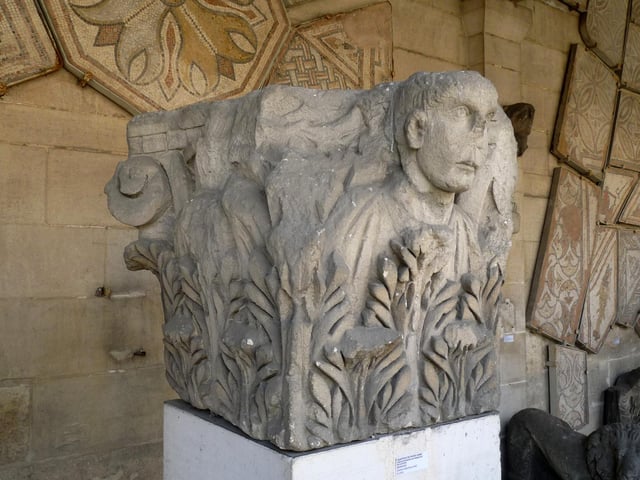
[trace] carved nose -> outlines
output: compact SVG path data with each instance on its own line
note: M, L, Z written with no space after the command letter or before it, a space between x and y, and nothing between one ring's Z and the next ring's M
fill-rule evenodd
M486 123L486 119L480 115L476 115L474 121L473 132L477 134L483 134L485 133Z

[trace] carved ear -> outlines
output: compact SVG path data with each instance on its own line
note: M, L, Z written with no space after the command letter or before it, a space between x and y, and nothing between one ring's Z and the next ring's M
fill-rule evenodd
M419 110L415 110L410 114L408 115L405 127L405 133L408 146L413 149L420 149L423 145L427 127L427 117L426 112Z

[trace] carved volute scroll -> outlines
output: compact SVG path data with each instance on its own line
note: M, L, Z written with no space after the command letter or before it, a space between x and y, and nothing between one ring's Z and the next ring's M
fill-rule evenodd
M504 271L512 230L512 198L516 175L516 146L510 121L498 105L495 88L476 72L420 73L399 84L384 84L367 91L317 91L276 85L238 99L137 116L128 127L132 155L120 165L106 188L113 216L139 228L140 238L125 249L127 267L154 271L162 287L167 379L184 400L222 416L256 439L266 439L284 449L307 450L494 410L498 403L495 337ZM158 151L153 140L160 138L169 148Z

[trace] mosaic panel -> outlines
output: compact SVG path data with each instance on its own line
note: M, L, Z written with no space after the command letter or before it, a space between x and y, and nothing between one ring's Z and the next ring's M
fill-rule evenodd
M226 0L213 1L191 0L161 1L137 0L122 1L118 0L41 0L45 13L61 46L67 68L132 112L174 108L209 99L221 99L243 94L258 87L264 82L272 63L288 33L288 20L281 0L258 0L248 1Z
M604 180L599 205L599 210L598 219L601 224L615 224L628 196L632 190L638 179L638 174L628 170L613 168L609 168L605 170Z
M550 400L550 410L553 415L565 421L575 429L579 429L588 423L588 390L586 353L574 348L557 345L550 345L549 350L549 359L550 363L549 374Z
M640 91L640 26L630 23L627 38L624 61L621 80L624 86L636 91Z
M544 235L541 242L528 305L528 326L542 334L567 344L574 344L576 337L588 283L590 258L594 242L599 191L595 185L566 168L557 168L554 172L550 200L543 231Z
M640 185L636 185L632 193L629 197L621 213L618 222L637 226L640 226Z
M630 18L631 22L633 22L639 25L640 25L640 1L638 0L632 0L631 12L631 16Z
M618 313L616 321L619 324L625 326L634 326L636 322L640 308L640 234L634 232L629 230L621 230L619 233L618 252Z
M594 251L589 255L591 259L590 276L584 305L581 318L578 341L581 346L592 353L597 353L602 346L617 314L617 229L600 227L596 229Z
M600 176L605 163L613 120L617 91L616 78L610 71L597 57L580 46L574 45L571 50L568 71L565 81L552 147L554 154L582 171L595 173Z
M593 49L603 61L613 68L619 67L622 63L622 54L624 46L628 4L628 0L589 0L586 14L581 17L580 32L585 45Z
M271 75L269 84L284 84L309 88L328 89L357 89L370 88L379 83L391 80L392 37L391 26L391 8L389 4L383 3L347 14L328 17L297 28L286 49L277 63Z
M60 67L56 51L44 25L41 20L34 2L23 0L3 0L0 4L0 96L5 88L40 75L56 70Z
M620 94L613 139L612 148L609 161L610 165L621 167L636 171L640 171L640 144L637 140L640 136L640 95L627 91L622 90Z
M573 10L577 10L581 12L585 12L587 8L588 1L586 0L559 0L563 3L569 7Z

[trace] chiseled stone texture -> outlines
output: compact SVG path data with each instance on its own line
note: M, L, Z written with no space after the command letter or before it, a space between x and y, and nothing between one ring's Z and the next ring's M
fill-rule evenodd
M0 465L16 462L24 460L28 452L30 439L31 389L29 385L19 384L10 386L0 385Z
M492 84L476 72L417 73L405 81L360 91L321 91L272 86L233 101L202 104L171 112L142 115L130 122L129 133L142 149L121 163L105 188L114 217L140 229L140 239L125 248L126 265L132 270L149 269L157 274L162 288L167 377L172 387L190 404L221 415L255 438L266 439L285 449L306 450L490 411L497 407L499 395L495 335L503 310L501 289L512 232L512 209L517 170L514 132ZM198 128L202 135L180 148L157 152L157 141L186 128Z

